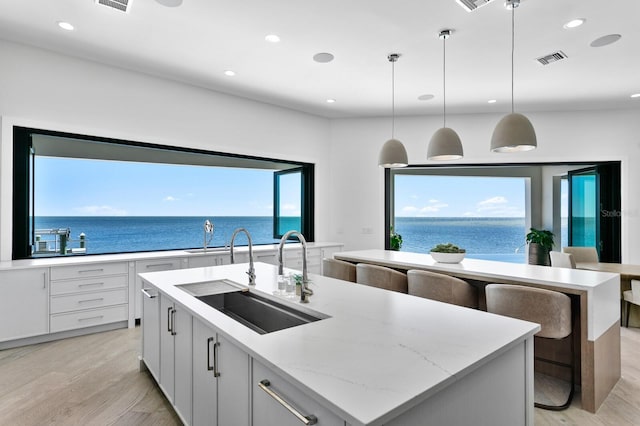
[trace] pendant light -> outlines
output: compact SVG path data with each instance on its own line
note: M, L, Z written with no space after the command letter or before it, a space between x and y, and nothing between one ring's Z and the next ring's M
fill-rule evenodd
M507 0L505 4L507 8L511 10L512 18L512 29L511 34L512 38L511 55L511 113L502 118L497 125L493 133L491 141L491 151L496 152L503 152L507 153L533 150L537 147L537 143L535 131L530 121L524 115L514 112L514 21L515 9L520 5L520 0Z
M406 150L402 142L394 138L395 124L395 63L401 55L394 53L387 56L392 65L392 130L391 139L385 142L380 152L378 165L381 167L387 168L404 167L408 166L408 158Z
M428 145L427 158L430 160L455 160L463 157L463 149L461 141L458 135L453 129L446 127L446 39L450 37L452 30L442 30L439 34L439 38L443 40L443 127L437 130L433 135Z

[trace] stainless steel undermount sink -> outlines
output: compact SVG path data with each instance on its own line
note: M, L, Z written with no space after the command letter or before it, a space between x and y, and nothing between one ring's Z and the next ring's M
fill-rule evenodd
M328 318L328 316L318 313L305 312L251 292L245 287L233 281L224 279L199 283L185 284L177 286L191 295L235 320L259 333L264 334L309 323Z

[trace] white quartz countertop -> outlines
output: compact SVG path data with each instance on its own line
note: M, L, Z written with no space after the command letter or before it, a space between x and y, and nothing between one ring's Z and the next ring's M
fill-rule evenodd
M276 287L277 266L256 262L256 286L249 290L274 298L302 310L310 310L330 316L323 320L263 335L257 333L186 293L175 285L226 279L245 285L249 282L246 273L248 264L241 264L141 274L146 286L150 284L185 307L197 318L212 325L256 359L274 369L309 395L353 425L380 425L405 411L536 333L539 325L412 296L310 274L314 294L307 305L272 295Z
M587 316L588 340L595 340L613 324L620 320L620 276L613 273L503 262L482 260L466 258L458 264L437 263L429 254L373 249L367 250L334 253L335 258L348 261L370 263L403 269L427 269L433 271L447 273L455 276L489 282L515 282L540 286L567 293L579 294L583 292L587 294Z
M218 255L230 255L230 248L212 247L205 252L200 249L170 250L166 251L144 252L110 254L96 255L72 255L42 258L26 259L0 262L0 270L13 269L23 269L37 267L42 267L76 265L88 264L98 262L115 262L145 260L173 258L181 258ZM267 244L265 245L255 245L252 250L256 253L275 251L278 249L278 244ZM308 249L335 246L343 247L343 243L327 242L311 242L307 244ZM234 253L239 254L248 253L248 246L235 246ZM301 243L287 243L284 250L300 249Z

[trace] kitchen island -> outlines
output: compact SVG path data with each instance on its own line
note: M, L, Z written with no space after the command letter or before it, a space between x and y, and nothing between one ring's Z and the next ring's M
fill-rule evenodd
M504 283L538 287L562 292L569 295L576 300L577 307L574 315L578 320L574 328L579 349L576 362L580 365L580 374L576 381L581 384L582 408L595 413L620 378L621 372L620 329L620 278L618 274L570 269L472 259L467 258L457 265L435 262L429 254L380 250L364 250L357 251L335 253L334 258L355 263L364 262L403 270L420 269L442 273L480 283Z
M256 285L248 290L322 319L317 321L265 334L260 334L189 294L179 285L195 283L213 283L227 280L248 288L247 264L241 264L141 274L144 285L142 366L148 368L185 423L277 425L315 424L330 425L365 425L486 424L533 425L533 336L539 329L538 325L488 313L311 274L313 295L308 304L274 295L277 285L277 266L256 262ZM278 393L300 417L295 416L267 391ZM211 395L203 398L208 385Z

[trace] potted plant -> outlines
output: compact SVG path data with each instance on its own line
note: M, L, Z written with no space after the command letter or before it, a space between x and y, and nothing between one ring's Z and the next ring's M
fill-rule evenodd
M394 231L392 225L390 228L390 249L392 250L399 251L402 245L403 241L402 236Z
M554 235L551 231L545 230L539 230L534 228L530 228L530 232L526 234L526 241L529 245L529 254L528 263L536 265L550 266L550 262L549 253L552 249L554 244Z
M431 257L438 262L443 263L458 263L462 261L466 254L466 250L455 245L451 243L444 244L438 244L430 250Z

